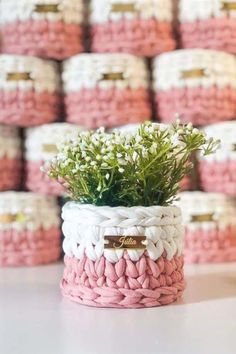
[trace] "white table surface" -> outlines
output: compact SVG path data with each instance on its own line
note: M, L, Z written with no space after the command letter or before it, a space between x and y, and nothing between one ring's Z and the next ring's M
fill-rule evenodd
M58 285L63 269L62 263L35 268L18 268L0 269L0 354L81 354L87 353L106 354L126 353L163 354L167 353L194 354L236 354L236 264L201 266L186 266L186 275L188 286L183 299L177 304L157 308L133 310L102 309L85 307L61 298Z

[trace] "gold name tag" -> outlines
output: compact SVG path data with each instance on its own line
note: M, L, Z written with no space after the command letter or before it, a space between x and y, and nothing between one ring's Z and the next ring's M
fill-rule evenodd
M181 79L182 77L182 79L195 78L205 77L206 75L205 70L203 69L191 69L193 70L188 70L182 71Z
M116 81L114 80L124 80L124 78L123 73L105 73L107 74L103 74L102 81L112 80Z
M49 12L54 13L58 13L59 11L59 5L57 4L37 4L35 7L34 11L38 13L47 13Z
M196 215L192 215L191 220L191 222L211 222L215 220L214 215L214 213L210 213L208 214Z
M135 7L135 4L133 3L116 3L112 4L112 6L111 11L114 12L124 13L127 12L135 12L137 11Z
M55 153L55 155L58 151L57 146L54 144L43 144L42 147L42 151L46 153Z
M27 72L14 72L10 73L7 73L7 81L25 81L32 80L31 75L31 73Z
M146 247L144 241L146 241L146 237L144 236L104 236L105 242L105 249L145 249Z
M0 217L0 223L4 224L15 223L13 222L21 223L25 223L28 219L27 215L26 215L23 213L12 214L8 213L10 214L1 214Z
M224 10L229 11L236 10L236 2L228 2L224 1L223 3L222 1L221 9Z

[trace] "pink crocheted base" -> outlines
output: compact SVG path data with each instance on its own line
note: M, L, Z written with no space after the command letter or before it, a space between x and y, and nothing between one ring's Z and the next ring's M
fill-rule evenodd
M211 88L202 88L204 87L192 88L172 89L165 91L159 91L156 95L156 100L158 115L163 122L167 123L174 122L176 113L180 114L182 122L191 122L195 125L206 125L217 122L230 120L236 117L236 90L228 87L223 89L221 89L214 86Z
M18 159L10 159L6 156L5 156L0 159L0 191L13 190L15 190L19 188L21 180L21 170L22 164L20 160Z
M218 192L223 193L229 195L236 196L236 161L232 160L228 160L220 162L216 161L209 162L202 160L199 163L199 170L200 184L203 190L209 192Z
M12 229L3 231L0 231L0 266L23 266L25 265L30 266L49 263L58 260L60 256L61 251L60 246L60 231L57 227L53 227L47 230L42 229L38 229L33 231L27 230L20 231L16 229Z
M37 93L32 90L22 90L8 91L0 90L0 123L11 125L16 125L24 127L38 125L52 122L58 119L58 117L60 110L60 99L59 95L55 93L53 94L46 92L41 93Z
M21 54L37 56L47 58L53 58L59 60L61 60L83 51L83 31L80 25L66 23L59 21L33 20L34 19L26 21L19 21L2 26L2 46L3 52L11 54Z
M110 262L103 257L94 262L85 256L80 260L73 258L65 257L65 265L64 276L61 285L62 294L72 300L87 305L99 307L132 308L151 307L170 304L180 297L185 287L183 271L183 257L175 257L169 262L165 257L161 257L156 261L152 261L147 255L143 255L138 262L132 262L127 254L114 264Z
M180 26L182 48L207 48L219 50L236 54L236 27L235 18L231 17L222 17L216 18L212 17L212 18L202 21L198 21L186 23L182 23Z
M92 51L104 53L108 52L122 52L134 54L134 55L151 57L166 51L170 51L175 49L176 45L173 33L172 24L169 22L161 22L157 21L153 18L146 20L138 19L130 20L124 19L116 22L110 21L106 23L102 24L93 25L91 30L92 42Z
M185 261L188 263L208 263L227 262L231 262L236 261L236 226L229 227L225 229L220 229L216 224L216 227L211 229L199 229L195 231L186 228L185 239Z
M96 128L102 126L110 128L126 124L142 122L151 118L151 109L148 91L142 88L136 89L124 89L120 90L116 89L111 89L103 90L99 88L93 89L83 89L77 92L68 93L65 98L65 103L67 115L67 121L85 126L89 128Z
M26 164L26 179L25 183L28 190L39 193L48 195L61 196L63 193L63 187L57 182L48 177L45 173L40 170L40 168L43 164L44 162L43 161L39 162L31 162L27 161Z

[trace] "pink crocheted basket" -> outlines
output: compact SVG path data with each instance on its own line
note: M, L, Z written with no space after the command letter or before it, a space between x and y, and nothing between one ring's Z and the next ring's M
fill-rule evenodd
M207 48L220 50L236 54L236 34L235 12L236 8L235 6L236 2L206 0L202 1L188 0L181 0L179 5L180 9L179 15L181 40L182 48Z
M63 226L64 239L63 248L65 252L65 268L61 288L63 296L82 304L99 307L133 308L150 307L169 304L176 300L181 296L185 286L183 270L182 243L183 229L180 223L181 219L180 209L173 207L135 207L131 208L119 207L115 208L107 207L97 207L90 205L81 205L75 202L69 202L63 208L62 217L64 221Z
M63 76L65 97L65 104L68 122L75 123L91 128L96 128L102 126L110 128L125 124L142 122L151 118L151 110L148 86L148 73L143 59L126 54L82 54L67 60L64 64Z
M59 80L59 76L56 64L48 61L32 57L4 55L0 55L0 62L2 74L0 81L0 122L5 124L22 126L23 127L36 125L54 121L57 119L60 111Z
M2 0L0 6L0 11L2 15L2 46L3 52L11 54L21 54L37 56L45 58L51 58L61 60L83 51L83 29L82 25L83 13L83 0L66 0L50 3L43 1L33 0L25 1L11 0L13 1Z
M124 3L107 0L101 2L92 0L91 5L90 21L91 27L91 43L93 51L103 53L111 52L116 53L121 52L130 53L139 56L143 56L152 57L162 52L174 50L176 46L174 37L172 24L173 18L172 2L169 0L148 0L144 2L134 1Z
M0 215L0 266L30 266L49 263L56 261L60 255L60 231L59 227L60 221L58 213L59 211L56 200L52 198L29 193L17 192L2 192L0 198L0 204L1 208Z
M203 190L210 192L217 192L224 193L228 195L236 196L236 140L235 136L236 126L236 121L226 122L213 125L205 128L207 134L221 140L221 148L213 155L211 157L207 156L203 157L199 155L198 171L199 169L200 184Z
M175 118L176 112L180 115L183 122L191 122L195 125L199 126L221 121L234 119L236 112L236 61L234 55L208 50L193 49L191 50L182 50L170 53L163 54L154 61L154 79L155 99L158 116L163 122L168 123L172 122Z
M17 189L20 185L21 179L21 170L22 166L21 157L21 143L19 135L17 128L0 125L0 191L11 190Z
M229 262L236 261L236 219L235 221L236 205L235 200L222 194L218 194L198 192L186 192L181 194L180 205L182 207L185 226L185 247L184 254L186 263L206 263Z

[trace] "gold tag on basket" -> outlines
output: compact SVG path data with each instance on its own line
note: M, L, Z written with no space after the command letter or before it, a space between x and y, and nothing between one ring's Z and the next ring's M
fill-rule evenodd
M58 149L56 145L54 144L43 144L42 147L42 151L46 153L53 153L57 154L58 153Z
M108 236L104 236L105 243L104 248L107 249L145 249L146 247L146 237L144 236L112 236L106 235Z
M236 10L236 1L232 2L222 1L221 8L221 10L230 11Z
M119 72L115 73L107 73L103 74L103 76L101 80L103 81L114 80L114 81L119 80L124 80L124 76L123 73Z
M123 13L130 12L134 13L132 12L137 12L137 10L135 4L135 3L130 2L132 3L116 3L112 4L111 11L114 12Z
M60 12L59 9L59 4L37 4L36 6L35 4L35 8L34 11L38 13L56 13Z
M182 71L181 78L183 79L196 78L205 77L206 75L205 69L197 68L196 69L186 70Z
M10 72L12 73L7 73L7 81L27 81L32 80L31 75L31 73L29 72Z
M19 213L13 214L7 213L9 214L0 214L0 223L5 224L13 223L14 222L21 223L25 223L28 219L27 215L23 213Z
M215 215L214 213L210 213L208 214L204 214L192 215L191 218L191 222L210 222L215 221Z

